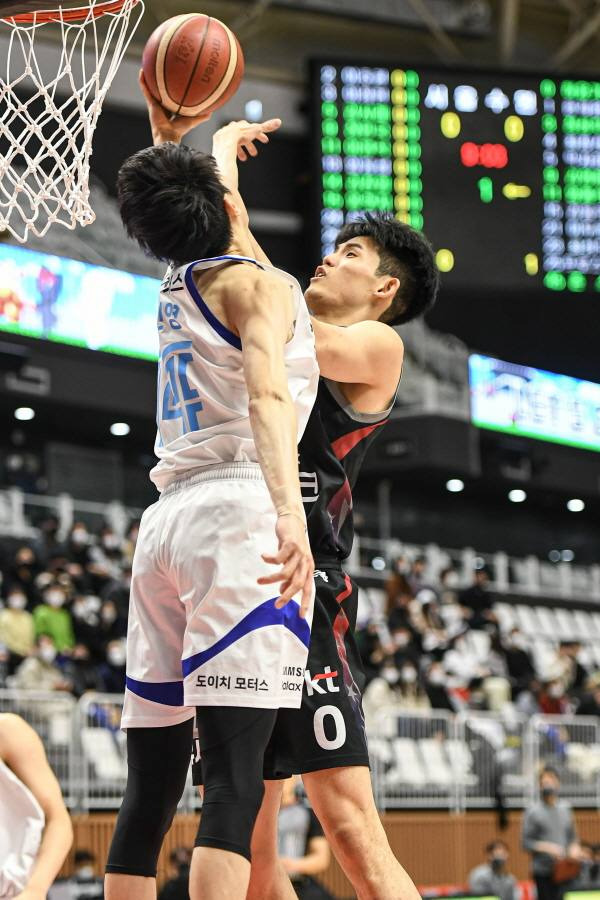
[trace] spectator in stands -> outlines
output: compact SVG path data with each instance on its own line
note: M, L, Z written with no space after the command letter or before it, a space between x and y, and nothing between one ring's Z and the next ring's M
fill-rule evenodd
M457 602L460 583L460 577L458 572L453 566L449 566L441 570L438 577L440 600L442 604L453 604Z
M572 886L573 890L592 890L600 888L600 845L594 845L581 841L581 869L579 874Z
M71 565L77 567L76 571L79 573L79 577L85 579L85 587L89 587L89 579L87 576L87 568L91 561L90 546L92 539L84 522L78 521L73 524L65 545L65 553Z
M19 665L15 673L10 680L10 686L18 689L44 691L70 691L72 687L71 683L66 679L59 664L57 649L51 638L45 635L40 635L37 640L34 655L27 658Z
M99 593L112 581L121 577L121 565L122 561L121 540L111 527L105 526L101 531L99 543L90 547L90 560L87 566L87 571L92 577L95 590Z
M189 877L192 853L192 849L187 847L177 847L170 853L169 862L174 871L174 875L163 886L158 896L158 900L189 900Z
M314 878L327 870L331 856L328 844L316 815L300 800L296 789L298 782L298 778L291 778L284 782L278 825L278 851L281 864L289 876L297 896L306 900L332 900L331 896Z
M524 690L528 690L535 678L535 667L526 640L518 628L512 628L503 645L508 675L512 690L512 697L514 701Z
M571 705L568 697L565 692L564 684L559 677L553 677L547 679L542 682L541 687L537 695L537 701L539 712L548 715L563 715L568 714L571 710Z
M120 615L116 605L113 600L107 600L102 603L100 610L100 632L105 643L109 641L118 639L126 636L127 630L127 620L125 616Z
M0 610L0 644L4 645L8 651L7 668L7 674L12 674L20 663L33 652L35 644L35 627L32 615L26 609L27 597L21 587L13 586L8 593L5 609Z
M573 815L570 807L559 799L560 780L557 770L547 765L542 771L539 778L541 800L526 810L523 818L522 833L522 848L531 855L533 877L536 885L538 900L561 900L568 881L557 881L569 873L566 861L580 861L582 854L576 833Z
M432 709L443 709L455 712L457 708L456 704L452 701L451 696L447 689L447 676L440 661L433 661L426 671L424 682L424 689L427 695Z
M140 523L139 520L135 520L130 523L122 548L124 566L130 570L132 565L135 548L138 536Z
M519 900L520 892L516 878L508 870L508 861L509 853L507 844L501 840L494 840L485 846L486 861L471 871L468 877L468 885L470 894L495 896L502 900Z
M494 599L488 588L490 577L487 568L480 568L475 571L473 584L459 593L459 602L464 609L469 628L481 630L496 630L498 626L498 620L492 609Z
M103 679L98 668L92 659L89 648L81 642L74 646L70 657L60 666L64 675L71 684L73 692L77 698L89 691L102 691L104 687Z
M382 628L377 622L370 622L367 626L356 633L356 639L365 675L365 687L374 678L378 676L383 658L394 650L387 627Z
M58 651L70 650L75 644L72 619L70 611L65 608L66 596L64 589L56 582L48 585L43 594L43 603L34 608L33 616L37 636L46 635L50 637Z
M89 649L94 660L99 663L104 657L105 641L100 629L100 617L99 613L101 605L101 599L94 595L76 595L71 606L71 610L75 639L77 643L85 644Z
M36 577L39 572L39 566L36 560L33 550L28 546L22 546L17 549L15 554L13 563L8 568L6 575L6 586L7 590L13 587L19 587L26 594L29 604L33 603L37 600Z
M590 715L600 717L600 673L597 673L586 682L587 691L583 696L575 712L580 715Z
M54 555L61 550L61 543L58 538L59 524L58 518L53 514L48 514L39 524L39 535L34 543L33 548L38 559L42 565L46 564L50 556Z
M106 585L102 592L102 599L113 601L116 606L120 616L126 619L128 614L130 592L131 580L131 567L127 562L120 577L114 579Z
M96 874L96 857L90 850L82 848L76 850L74 856L74 872L70 878L57 881L50 890L48 894L48 900L104 900L103 879Z
M552 669L557 671L558 676L561 680L567 693L577 696L583 693L588 676L588 672L581 664L577 658L581 650L581 643L573 641L561 641L559 647L557 657L552 665Z
M407 581L411 592L413 596L416 596L421 589L425 586L425 578L426 558L423 556L418 556L413 562L410 568L410 571L407 577Z
M387 599L387 608L388 626L392 630L410 625L410 606L413 596L407 581L404 575L394 571L386 583L385 587Z
M106 660L100 665L100 673L103 683L103 689L108 693L123 693L125 689L126 645L123 639L110 641L106 649Z
M399 668L404 662L410 662L418 667L421 654L421 650L419 637L415 630L409 627L404 626L395 630L391 630L391 640L395 653L396 664Z
M375 723L380 709L385 706L394 706L398 709L408 710L429 709L431 705L426 692L420 682L417 669L411 662L406 661L398 668L395 657L389 656L383 663L380 674L370 682L363 695L363 707L367 724L367 731L376 729Z

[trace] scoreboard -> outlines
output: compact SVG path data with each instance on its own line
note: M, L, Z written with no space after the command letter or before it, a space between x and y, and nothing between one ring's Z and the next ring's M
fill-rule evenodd
M426 232L436 251L436 260L447 288L580 293L600 293L600 81L570 78L394 66L368 65L324 61L313 63L314 139L317 145L320 252L330 253L339 226L364 211L384 210Z

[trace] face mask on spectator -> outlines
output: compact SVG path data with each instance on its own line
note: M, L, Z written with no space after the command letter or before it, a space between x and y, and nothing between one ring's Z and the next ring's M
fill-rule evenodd
M7 600L9 608L19 610L25 609L27 602L27 597L23 594L16 593L9 595L8 600Z
M412 667L406 667L401 670L401 678L403 682L408 683L412 683L416 682L417 678L417 674L416 670Z
M39 648L39 655L42 660L46 663L50 664L55 660L57 653L56 648L52 645L46 644Z
M430 683L434 685L439 685L443 684L445 680L445 676L443 671L437 669L430 672L428 678Z
M46 592L45 599L46 603L55 608L59 608L63 606L65 601L65 597L63 592L59 590L54 590Z
M403 647L407 646L410 641L410 637L408 634L399 632L401 633L396 633L393 637L394 643L396 647Z
M101 602L100 598L94 595L87 595L85 599L86 606L88 611L94 613L99 611L101 606Z
M491 867L494 872L500 872L504 867L506 860L504 856L494 856L491 861Z
M555 787L549 786L542 786L541 790L542 798L549 799L557 795L557 791Z
M107 656L108 662L112 665L116 667L121 667L125 664L126 660L126 653L125 648L121 647L110 647L107 652Z
M80 867L76 871L76 876L81 879L90 879L94 877L94 871L92 866L89 865Z
M77 528L73 530L71 537L74 544L86 544L88 537L88 531L84 528Z
M120 540L117 535L111 534L103 536L103 544L106 549L111 550L118 548L120 544Z
M554 684L549 686L548 692L549 696L554 699L560 699L563 695L563 687L559 684Z
M460 580L457 572L450 572L446 575L445 582L445 587L452 589L457 588L459 585Z
M393 685L397 683L399 679L399 673L397 669L392 667L387 667L381 670L382 677L390 684Z

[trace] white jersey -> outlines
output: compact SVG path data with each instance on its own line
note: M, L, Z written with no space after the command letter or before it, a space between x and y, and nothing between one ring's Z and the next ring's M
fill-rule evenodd
M219 321L202 298L194 279L195 272L221 265L229 259L250 262L262 269L277 274L291 290L295 309L293 335L285 346L284 355L289 391L296 410L299 442L316 398L318 374L313 334L307 307L299 284L291 275L247 257L221 256L194 262L168 271L162 284L158 319L159 341L159 360L157 410L157 436L155 451L159 461L149 476L161 492L173 480L208 466L234 462L255 464L258 460L249 418L249 399L242 366L240 338Z
M31 792L0 759L0 898L11 898L21 893L27 883L37 855L45 822L43 812L38 802Z

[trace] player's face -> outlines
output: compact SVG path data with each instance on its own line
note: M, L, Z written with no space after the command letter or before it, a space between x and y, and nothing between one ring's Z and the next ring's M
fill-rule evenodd
M324 258L322 263L316 270L305 293L307 303L314 315L324 315L333 310L351 312L368 305L383 278L375 274L379 266L379 254L371 239L366 237L356 237L339 245L333 252Z

